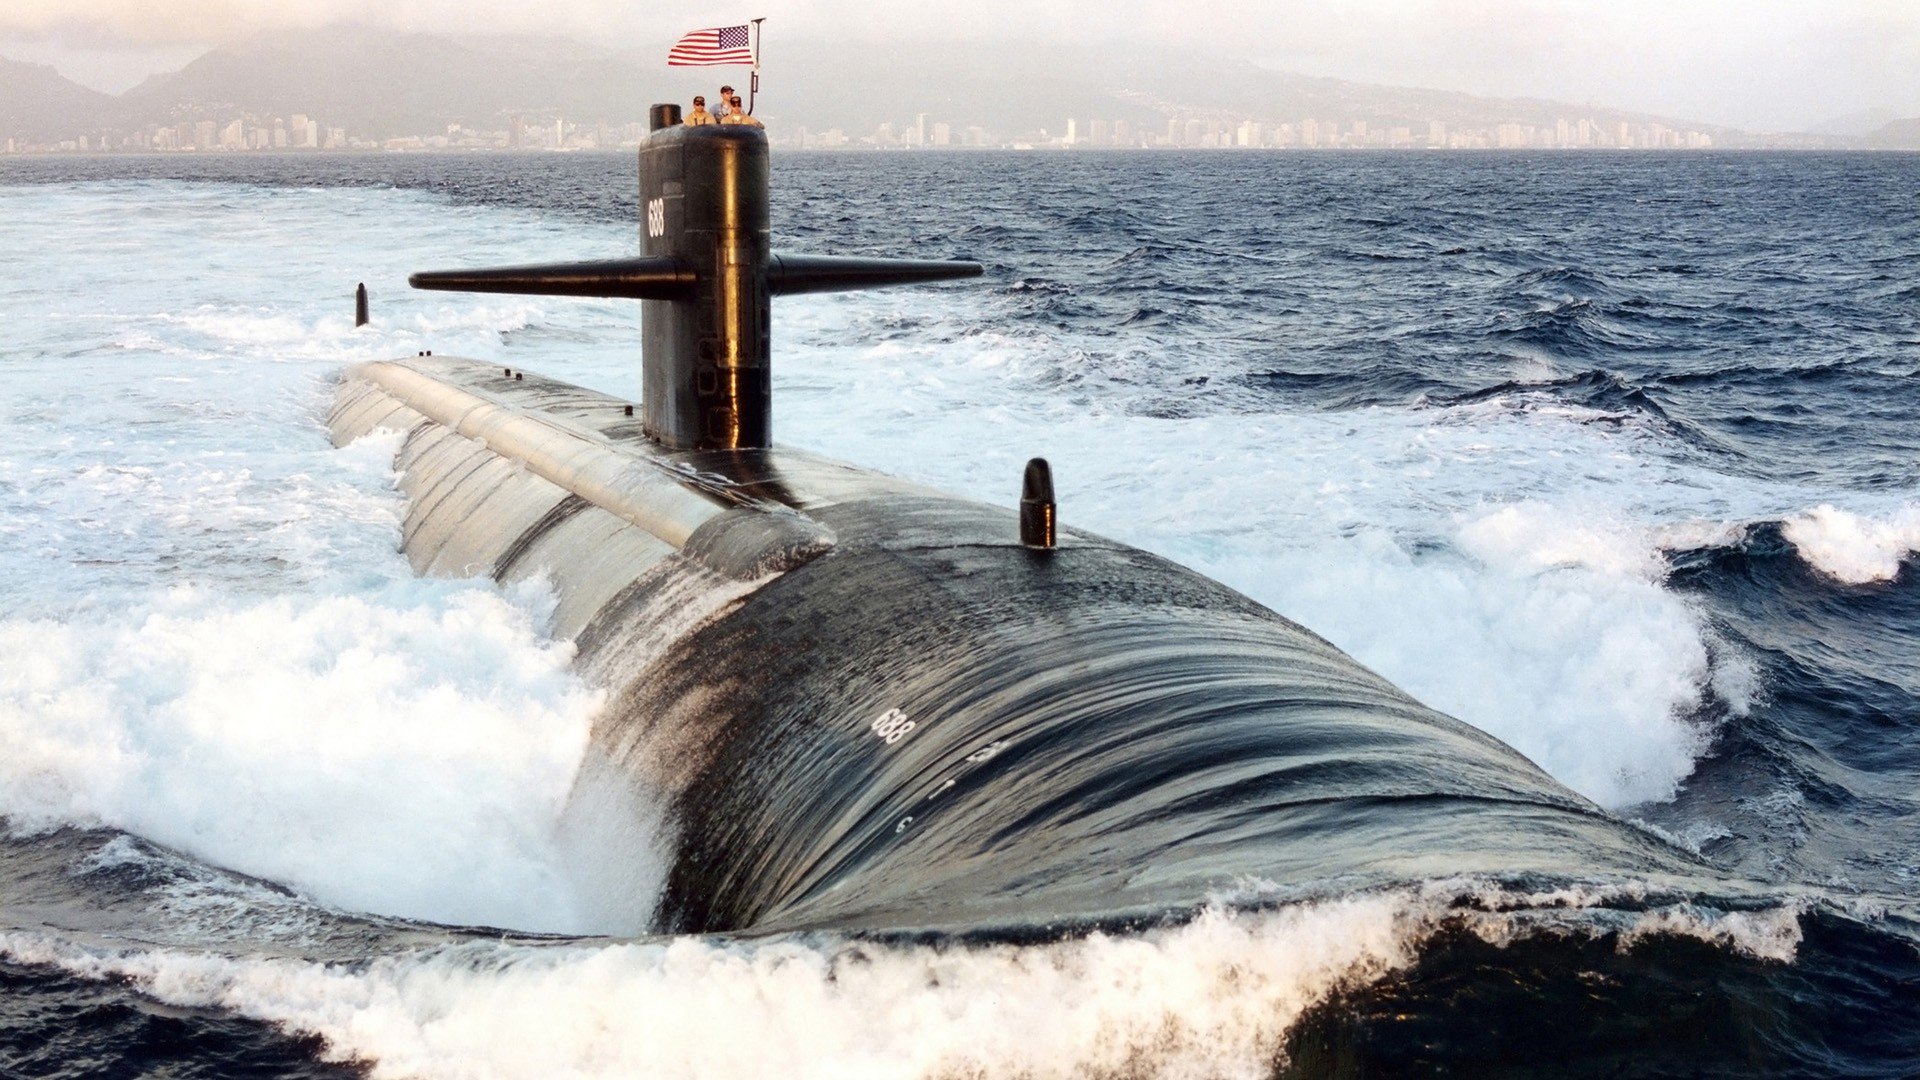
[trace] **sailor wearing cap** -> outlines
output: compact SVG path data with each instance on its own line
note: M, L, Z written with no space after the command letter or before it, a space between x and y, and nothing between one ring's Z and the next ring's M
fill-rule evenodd
M721 119L728 115L730 102L735 93L730 85L724 85L720 88L713 112L716 118Z
M710 125L716 122L714 116L706 110L704 96L697 95L693 98L691 110L684 119L684 123L689 126Z
M727 113L719 122L723 124L759 127L765 126L745 110L738 95L733 95L728 101L729 108Z

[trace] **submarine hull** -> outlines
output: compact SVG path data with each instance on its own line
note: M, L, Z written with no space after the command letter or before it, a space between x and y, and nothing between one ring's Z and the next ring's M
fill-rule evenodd
M674 855L654 923L663 931L930 930L1016 934L1153 919L1233 896L1288 895L1458 875L1683 883L1702 869L1691 856L1602 812L1491 736L1424 706L1310 631L1219 584L1142 550L1063 526L1051 551L1022 546L1017 510L964 500L793 449L668 450L647 439L625 402L524 372L453 358L421 357L359 366L344 377L329 425L340 445L382 428L404 433L396 461L408 502L402 547L421 573L550 581L557 597L554 633L575 640L582 672L610 693L594 732L594 764L664 803Z

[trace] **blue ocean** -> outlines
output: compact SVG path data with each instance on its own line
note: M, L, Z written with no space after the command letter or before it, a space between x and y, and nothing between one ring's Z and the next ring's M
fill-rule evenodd
M662 935L651 922L672 852L671 821L583 829L566 808L606 691L578 673L543 584L416 577L403 554L391 432L334 449L324 418L347 365L423 352L488 359L630 398L639 395L639 312L632 302L410 292L410 270L628 256L639 248L634 162L627 154L0 158L0 903L0 1077L622 1077L1913 1076L1920 1072L1920 155L1713 153L775 153L775 248L984 262L981 281L776 302L775 439L977 499L1011 505L1028 457L1052 461L1062 520L1184 563L1312 629L1424 702L1501 739L1609 813L1709 864L1727 886L1683 895L1638 881L1435 880L1286 893L1248 871L1203 912L1113 931L992 937ZM357 283L371 291L372 325L353 326Z

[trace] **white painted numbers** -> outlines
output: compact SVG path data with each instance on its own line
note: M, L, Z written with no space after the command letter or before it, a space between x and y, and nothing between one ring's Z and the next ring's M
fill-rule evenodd
M967 756L965 760L969 763L977 764L988 760L995 756L1008 745L1008 740L997 740L987 746Z
M883 714L870 725L871 730L889 746L898 742L914 729L915 724L900 708L893 708Z
M665 217L664 198L657 197L648 200L646 212L647 233L650 238L657 238L665 235Z

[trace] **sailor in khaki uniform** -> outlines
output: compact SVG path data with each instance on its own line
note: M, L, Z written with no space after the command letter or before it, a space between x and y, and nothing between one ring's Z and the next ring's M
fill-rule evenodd
M687 126L695 126L712 124L716 123L714 116L706 110L704 96L696 95L692 101L692 108L683 121Z
M764 124L756 119L745 110L738 95L733 95L728 102L729 109L725 116L721 117L720 123L758 127L764 127Z

